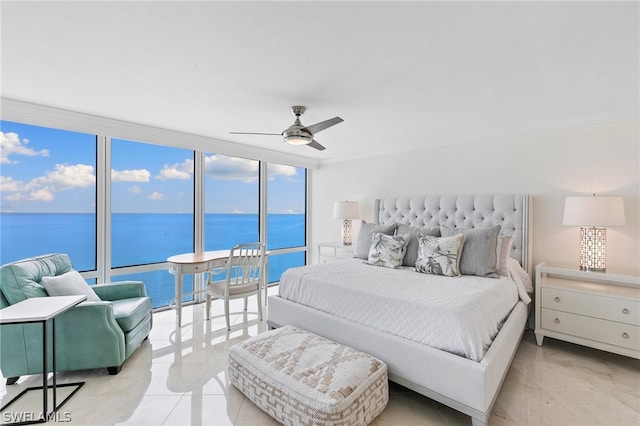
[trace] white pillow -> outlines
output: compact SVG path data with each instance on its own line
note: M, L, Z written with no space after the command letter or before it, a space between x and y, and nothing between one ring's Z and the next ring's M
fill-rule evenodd
M387 235L379 232L373 234L372 241L369 252L367 263L373 265L394 268L402 266L408 240L408 235L401 234L399 235Z
M87 295L87 301L102 301L77 271L72 270L59 276L46 276L42 278L42 283L50 297L51 296Z
M452 276L460 276L459 264L465 236L462 232L454 236L437 238L427 236L419 239L418 258L415 265L417 272L439 275Z
M522 267L519 262L511 257L508 257L507 262L508 271L514 280L529 293L533 293L534 291L532 281L528 274Z

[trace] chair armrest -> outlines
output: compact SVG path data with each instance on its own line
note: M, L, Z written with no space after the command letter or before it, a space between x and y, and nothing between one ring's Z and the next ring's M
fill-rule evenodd
M102 301L86 301L55 318L57 371L81 370L121 365L125 358L126 352L124 333L114 318L113 303ZM2 339L0 339L0 368L5 377L13 377L29 374L42 374L42 324L30 323L2 325ZM48 327L48 333L51 338L52 327ZM53 352L49 351L50 362Z
M99 284L91 287L103 301L110 301L124 299L128 298L143 297L147 296L145 285L142 281L124 281L120 282Z

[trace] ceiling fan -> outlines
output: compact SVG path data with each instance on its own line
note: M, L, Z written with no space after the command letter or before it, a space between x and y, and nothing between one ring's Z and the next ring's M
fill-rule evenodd
M314 135L319 132L344 121L340 117L336 117L308 126L303 125L300 120L300 116L306 111L306 107L302 106L292 106L291 109L296 118L293 124L280 133L263 133L241 132L230 132L230 134L263 135L284 136L284 141L292 145L307 145L318 150L323 150L326 148L314 139Z

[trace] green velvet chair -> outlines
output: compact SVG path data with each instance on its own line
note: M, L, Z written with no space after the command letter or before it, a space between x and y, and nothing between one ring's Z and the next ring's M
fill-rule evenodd
M73 371L106 367L111 375L117 374L125 361L149 335L152 325L152 301L146 294L145 284L136 280L90 286L101 301L85 301L55 319L56 345L56 371ZM0 309L32 297L49 297L48 293L42 284L43 278L59 276L73 270L69 257L65 254L50 254L6 264L0 267ZM14 384L21 375L42 374L42 327L38 324L0 325L0 369L8 384Z

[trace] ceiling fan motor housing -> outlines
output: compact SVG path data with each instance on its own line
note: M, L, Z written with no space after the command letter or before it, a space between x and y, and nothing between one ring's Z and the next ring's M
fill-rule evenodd
M313 139L313 134L309 132L301 122L299 118L307 109L303 106L292 106L291 109L292 113L297 117L294 123L282 132L285 142L294 145L300 145L309 144Z

